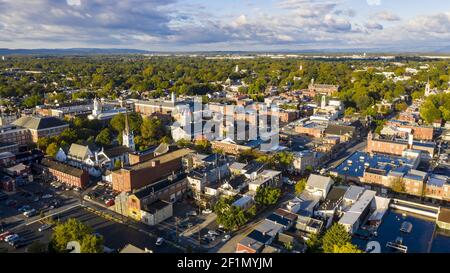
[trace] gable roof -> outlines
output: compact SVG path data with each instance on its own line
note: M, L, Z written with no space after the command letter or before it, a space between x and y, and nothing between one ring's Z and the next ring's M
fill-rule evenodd
M55 117L47 117L29 116L25 116L20 118L13 122L14 125L34 130L39 130L51 128L58 127L66 125L68 126L68 124L61 120Z
M132 151L131 149L125 146L118 146L108 149L104 150L104 152L109 158L113 158L122 155L122 154L131 153Z
M333 181L330 177L320 176L322 175L311 174L308 179L307 182L307 186L310 187L321 189L327 189L327 187L333 183Z
M81 144L72 143L69 150L68 155L69 157L74 158L81 160L88 158L91 152L88 146L80 145Z

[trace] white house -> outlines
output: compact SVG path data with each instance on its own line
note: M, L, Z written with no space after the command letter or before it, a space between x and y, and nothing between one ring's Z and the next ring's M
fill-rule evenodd
M330 177L323 176L314 174L311 174L308 179L307 182L306 187L306 191L307 191L312 194L320 197L321 200L325 199L330 189L334 182Z

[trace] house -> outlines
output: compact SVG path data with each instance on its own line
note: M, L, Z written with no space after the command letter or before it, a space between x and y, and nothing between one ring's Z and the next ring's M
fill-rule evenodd
M156 225L173 216L173 207L172 203L166 201L158 200L148 205L144 205L142 209L141 210L141 221L146 224L152 226Z
M321 231L323 227L323 221L311 217L299 215L296 220L295 227L297 230L304 234L303 237L308 237L313 234L319 234Z
M325 199L330 189L334 182L332 178L314 174L311 174L308 179L306 185L306 191L307 191L314 195L320 196L321 200Z
M261 222L261 223L257 225L253 231L252 231L237 244L236 249L236 253L254 253L261 252L264 246L268 246L275 240L279 233L283 232L285 230L283 226L273 222L266 219Z
M268 220L274 223L276 223L284 227L284 230L287 230L293 227L296 222L298 215L295 214L283 209L279 208L278 209L273 212L273 213L266 217L266 220Z
M369 190L365 190L356 202L351 206L349 210L344 213L344 214L338 222L339 224L343 225L348 232L352 234L357 231L362 224L364 224L363 221L366 220L375 204L375 200L376 192Z
M89 174L85 170L77 168L48 158L43 158L39 165L37 163L37 168L41 170L43 174L48 176L58 181L68 185L80 188L84 188L88 185L89 181Z
M233 206L240 208L243 210L246 210L253 206L255 203L252 197L248 195L244 195L232 203Z
M320 217L324 219L333 218L336 213L341 205L344 199L344 195L345 195L348 189L347 187L333 187L328 194L325 200L323 201L315 212L315 215Z
M260 188L271 187L277 187L281 186L281 174L283 174L279 171L271 170L263 170L256 178L256 179L250 181L249 184L249 191L258 192L256 191Z

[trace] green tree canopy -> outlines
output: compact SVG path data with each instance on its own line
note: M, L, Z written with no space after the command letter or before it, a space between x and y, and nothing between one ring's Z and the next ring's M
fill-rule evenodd
M72 241L76 241L80 243L81 247L81 252L86 253L98 253L103 252L103 239L92 234L92 229L78 220L71 218L63 223L58 224L55 228L52 236L51 245L52 249L57 252L67 252L66 248L68 243Z
M255 198L256 203L260 205L267 206L276 204L276 203L281 195L281 190L278 188L267 187L261 188L260 186L257 191Z
M346 244L351 242L351 237L343 225L336 223L335 223L327 230L322 239L322 247L324 252L327 253L333 253L335 249L335 247L339 247L339 248L346 245Z

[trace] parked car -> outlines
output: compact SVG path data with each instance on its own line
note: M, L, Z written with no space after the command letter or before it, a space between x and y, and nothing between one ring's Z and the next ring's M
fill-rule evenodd
M34 209L30 209L32 210L29 210L23 213L24 216L27 217L31 217L37 214L36 210Z
M12 234L7 236L6 236L4 240L5 242L9 242L14 240L18 238L20 236L17 234Z
M42 199L49 199L53 197L54 196L50 194L46 194L42 196Z
M206 210L202 210L202 214L211 214L212 212L212 210L208 209L204 209Z
M109 207L113 206L115 203L113 199L109 199L105 201L105 205Z
M160 237L159 237L156 242L157 247L158 246L161 246L163 244L164 240L164 238Z
M18 207L18 211L23 213L32 209L31 206L27 205L25 205L21 206L19 209Z
M222 238L222 242L224 242L228 241L231 237L231 236L227 234Z
M209 230L208 233L210 236L218 236L219 234L219 233L213 230Z
M12 232L8 231L1 233L0 236L0 241L6 240L5 239L6 237L12 235Z
M52 227L52 225L50 224L46 224L42 225L41 227L39 227L38 231L41 232L46 230Z
M186 213L186 216L197 216L197 212L193 210L194 211L190 211Z
M219 228L215 231L220 234L226 233L225 232L225 230L223 228Z

